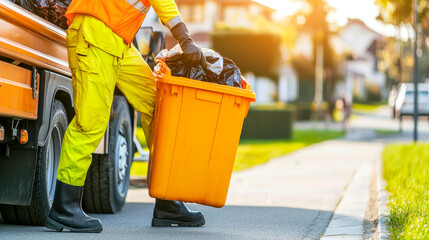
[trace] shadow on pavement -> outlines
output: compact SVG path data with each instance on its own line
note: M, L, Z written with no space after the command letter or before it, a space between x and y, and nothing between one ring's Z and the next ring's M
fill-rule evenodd
M93 239L318 239L326 228L333 212L316 210L284 207L238 206L227 206L219 209L198 205L191 204L190 208L203 211L206 218L206 225L201 228L154 228L150 226L153 208L153 203L127 203L122 211L114 215L110 214L91 214L101 219L104 229L101 234L81 234L52 232L44 227L10 225L4 224L0 219L0 239L74 239L78 238ZM358 220L345 217L347 224L356 225Z

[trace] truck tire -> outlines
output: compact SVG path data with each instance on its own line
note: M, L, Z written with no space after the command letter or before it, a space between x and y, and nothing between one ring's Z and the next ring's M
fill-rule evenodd
M130 113L127 101L124 96L115 96L112 106L113 112L110 122L109 137L109 153L102 155L94 154L92 163L87 174L85 183L83 205L85 210L89 212L100 213L115 213L120 211L125 203L125 199L128 191L130 175L130 170L132 159L132 146L133 148L132 127Z
M4 222L12 224L39 225L41 226L45 224L45 221L52 204L56 186L57 172L61 148L63 138L68 124L66 111L62 103L58 100L54 100L51 113L51 129L48 141L43 147L39 147L36 168L35 178L32 195L31 204L28 206L6 205L0 205L0 209Z

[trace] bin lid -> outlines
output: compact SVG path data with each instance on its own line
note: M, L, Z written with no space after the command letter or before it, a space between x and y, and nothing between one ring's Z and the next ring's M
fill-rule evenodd
M171 71L165 63L157 60L158 64L155 68L155 72L156 80L165 83L194 88L206 90L216 92L222 93L249 98L254 102L257 95L251 90L250 84L247 84L246 89L243 89L231 86L208 82L201 81L182 77L171 76Z

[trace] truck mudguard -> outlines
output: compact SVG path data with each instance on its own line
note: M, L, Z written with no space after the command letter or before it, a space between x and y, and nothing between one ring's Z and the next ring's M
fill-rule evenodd
M41 74L41 79L43 79L40 84L40 101L39 105L42 110L41 114L39 114L39 118L41 121L40 130L38 136L38 146L44 146L47 140L47 136L49 136L49 129L51 129L50 123L50 119L51 109L52 103L55 98L59 99L63 104L66 109L69 121L74 117L72 83L72 79L59 74L44 70L43 70Z

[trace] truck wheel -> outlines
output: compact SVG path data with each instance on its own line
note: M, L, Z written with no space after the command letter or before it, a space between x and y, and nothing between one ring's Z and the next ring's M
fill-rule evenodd
M128 191L130 175L130 170L133 152L132 151L132 125L127 100L122 96L115 96L113 103L113 113L111 117L109 133L109 153L104 155L93 155L93 161L87 174L84 191L84 197L83 204L86 211L98 213L114 213L120 211L125 203L125 199Z
M62 142L68 124L66 111L62 103L55 99L52 106L51 119L51 131L47 142L44 147L39 147L36 168L35 179L33 188L31 204L28 206L4 205L0 205L0 209L4 222L14 224L39 225L44 225L47 215L48 214L52 204L56 186L57 172Z

